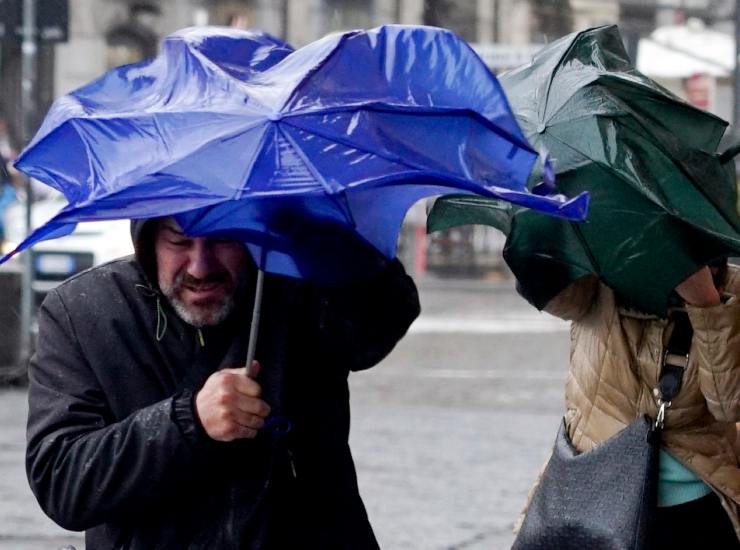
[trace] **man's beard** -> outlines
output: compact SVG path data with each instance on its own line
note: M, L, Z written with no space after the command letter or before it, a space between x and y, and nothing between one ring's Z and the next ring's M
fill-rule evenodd
M237 296L241 294L245 285L244 277L240 278L235 289L228 293L221 299L203 304L188 304L179 298L185 285L195 286L199 284L228 283L229 279L228 273L216 273L204 279L196 279L183 272L177 276L171 285L164 283L160 280L160 288L173 307L178 316L187 323L197 328L218 325L226 319L235 307Z

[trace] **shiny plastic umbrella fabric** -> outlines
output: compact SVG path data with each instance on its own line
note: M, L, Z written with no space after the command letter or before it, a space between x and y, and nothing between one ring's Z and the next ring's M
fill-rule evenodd
M703 265L720 258L740 253L740 229L732 152L717 155L717 148L728 123L689 105L634 69L625 51L617 27L607 26L568 35L543 49L531 63L499 77L521 126L532 145L551 154L559 189L568 195L587 191L592 195L588 219L582 224L547 218L537 213L499 202L448 196L437 201L428 222L431 230L467 223L487 223L508 233L504 256L518 280L523 295L539 309L574 280L594 273L628 302L646 312L664 315L670 293L678 283Z
M64 192L70 204L20 246L69 232L77 221L174 215L189 234L241 238L247 243L262 270L299 277L313 277L315 268L327 275L350 266L343 254L357 249L377 250L388 259L394 257L398 230L408 207L421 198L454 190L497 197L566 218L579 219L584 217L588 198L529 193L525 185L538 155L524 138L495 77L465 43L447 30L425 27L390 26L332 35L294 51L278 40L259 33L213 28L186 29L165 39L162 54L153 61L114 70L97 81L56 101L40 131L16 164L24 172Z

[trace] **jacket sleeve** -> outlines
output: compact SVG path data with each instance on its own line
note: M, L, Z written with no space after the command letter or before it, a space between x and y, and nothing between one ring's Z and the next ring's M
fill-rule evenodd
M578 279L572 283L558 294L545 306L544 311L559 318L569 321L578 321L584 317L590 310L592 306L596 301L600 286L600 283L597 277L589 275Z
M94 371L86 361L79 345L72 321L61 298L52 290L39 311L39 334L37 348L29 369L29 412L27 430L26 466L29 483L43 510L56 522L67 529L82 530L115 518L117 514L136 511L142 513L165 498L169 498L185 484L194 468L211 454L208 442L200 439L194 429L191 404L192 394L187 391L144 408L119 421L114 420Z
M419 297L414 283L398 260L394 260L377 276L367 282L345 288L323 291L320 299L319 322L319 339L326 352L337 361L345 365L351 370L362 370L373 366L384 358L404 335L413 321L420 313Z
M731 297L727 302L716 306L705 308L686 306L694 331L694 336L692 344L692 353L698 358L700 387L712 415L719 421L732 422L740 421L740 300L736 297Z

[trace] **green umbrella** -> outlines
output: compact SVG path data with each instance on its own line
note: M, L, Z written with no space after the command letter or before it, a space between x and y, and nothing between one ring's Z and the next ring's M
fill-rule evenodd
M740 219L738 212L733 157L738 147L719 155L715 152L728 124L716 116L694 108L637 71L628 58L616 26L607 26L568 35L539 51L531 63L499 77L524 134L535 147L549 151L557 178L558 189L570 197L587 190L592 195L587 222L573 223L495 201L463 196L448 196L436 201L428 220L429 232L467 223L484 223L498 228L508 235L503 255L517 279L522 294L539 309L575 279L593 273L627 301L645 312L664 315L672 288L700 267L725 256L740 254Z

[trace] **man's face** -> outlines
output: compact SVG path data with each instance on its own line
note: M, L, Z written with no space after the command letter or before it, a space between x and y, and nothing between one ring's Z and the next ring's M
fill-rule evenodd
M186 236L172 217L159 220L155 236L155 252L159 287L172 304L179 316L188 323L197 327L216 325L223 321L234 307L237 293L244 286L247 263L247 253L243 245L235 241Z

